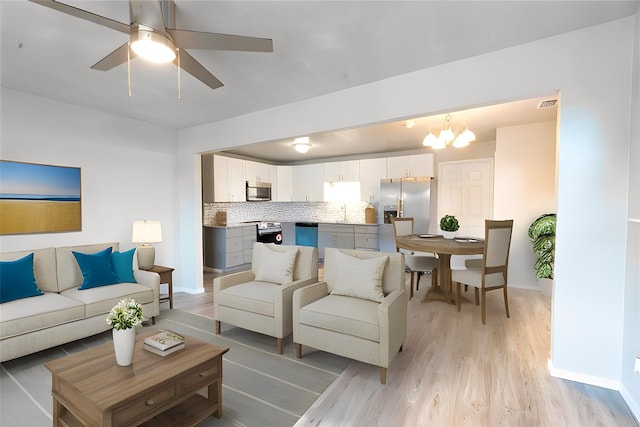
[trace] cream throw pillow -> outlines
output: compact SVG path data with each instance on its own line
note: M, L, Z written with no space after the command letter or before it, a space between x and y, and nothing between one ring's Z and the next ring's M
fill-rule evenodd
M255 278L256 281L263 281L275 283L283 285L293 282L293 277L294 267L298 249L282 251L275 250L263 244L260 251L260 265Z
M384 256L367 259L362 259L340 252L336 252L335 257L336 267L335 284L331 294L355 297L380 302L384 301L384 295L382 287L382 277L388 256Z

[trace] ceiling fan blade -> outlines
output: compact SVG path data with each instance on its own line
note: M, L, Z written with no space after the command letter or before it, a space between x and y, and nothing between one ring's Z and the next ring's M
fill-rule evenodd
M214 33L192 31L167 28L177 46L184 49L198 49L239 51L262 52L273 52L273 44L272 39Z
M223 84L196 60L183 49L179 49L178 53L179 57L179 63L178 60L178 55L173 62L181 68L208 86L212 89L216 89L223 86Z
M128 59L129 42L128 41L122 45L103 58L90 68L103 71L107 71L121 64L125 63ZM133 59L137 55L132 51L130 51L130 58Z
M76 17L128 34L130 31L130 25L119 22L103 16L99 15L53 0L30 0L30 1Z
M162 11L160 3L158 0L130 0L130 15L132 23L149 27L159 32L166 34Z

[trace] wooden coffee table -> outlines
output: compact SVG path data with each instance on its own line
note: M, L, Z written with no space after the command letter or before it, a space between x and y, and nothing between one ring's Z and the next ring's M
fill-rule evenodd
M153 330L138 334L133 365L125 367L116 365L113 343L109 343L47 363L45 367L52 373L53 426L193 426L212 415L222 417L222 355L229 350L185 336L186 347L172 354L162 357L143 349L143 339L158 332ZM207 399L196 392L207 387Z

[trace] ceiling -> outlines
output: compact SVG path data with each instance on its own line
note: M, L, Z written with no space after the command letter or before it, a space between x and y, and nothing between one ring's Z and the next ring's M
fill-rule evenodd
M149 65L138 59L131 62L131 98L127 94L127 68L125 64L106 72L89 69L97 61L127 40L127 35L28 1L0 1L1 69L0 84L4 87L176 129L198 125L310 98L402 74L591 26L632 15L639 9L640 1L227 1L176 1L176 27L183 29L272 38L274 53L190 50L191 54L225 84L213 91L185 72L180 76L181 99L178 99L178 74L173 64ZM378 138L399 143L411 132L412 144L421 139L424 126L409 130L396 123L374 129L348 130L324 137L345 142L359 138L358 132L374 132ZM68 4L129 24L129 2L64 0ZM515 122L514 106L481 113L478 119L456 114L453 119L464 119L481 135L495 130L496 123ZM498 118L501 110L507 111L510 117ZM347 144L332 144L345 151ZM311 150L318 153L320 139ZM342 154L338 150L323 157Z

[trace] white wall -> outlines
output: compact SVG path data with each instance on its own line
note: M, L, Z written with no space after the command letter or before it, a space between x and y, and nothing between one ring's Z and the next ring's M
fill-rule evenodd
M624 325L622 363L622 382L621 393L630 406L637 419L640 420L640 375L633 373L635 357L640 356L640 190L640 65L640 11L636 15L633 80L631 118L631 146L629 158L630 172L628 194L629 199L628 218L626 274L626 283L624 295Z
M532 244L528 237L528 226L543 213L556 213L556 121L501 128L497 129L496 142L494 183L494 219L515 219L509 261L509 286L540 290L533 266L535 259L532 249Z
M161 221L164 242L156 244L156 263L171 266L173 261L174 224L176 220L177 142L177 131L52 100L2 88L1 93L0 159L76 167L81 167L82 201L82 232L11 235L0 236L0 247L2 251L26 250L47 247L118 241L122 251L136 246L131 241L132 221L148 219Z
M194 213L199 207L195 201L200 190L193 187L195 172L193 154L263 141L370 124L382 121L483 105L561 91L558 180L558 241L556 255L556 292L553 302L552 351L552 371L554 375L618 389L621 377L624 283L627 221L628 167L631 91L631 56L634 33L634 18L627 18L602 25L475 57L311 99L222 121L179 131L181 212L188 217L181 232L199 235L202 231ZM195 245L185 242L179 249L184 259L200 258L197 236ZM190 281L201 268L201 261L196 269L182 272L184 281ZM601 224L605 217L608 231L594 234L587 231ZM583 268L595 256L603 269ZM607 249L594 252L594 247Z

